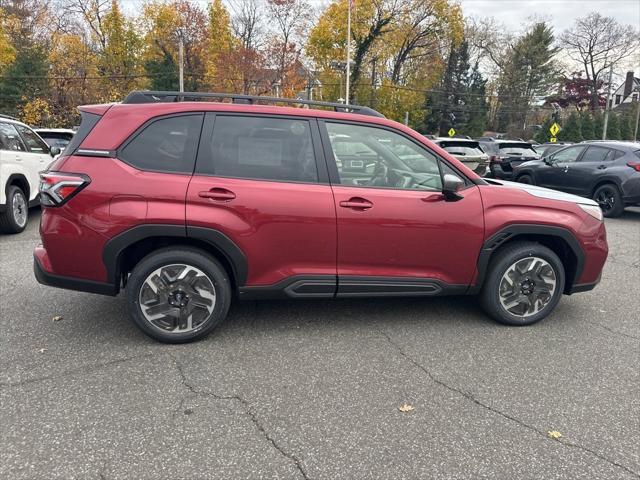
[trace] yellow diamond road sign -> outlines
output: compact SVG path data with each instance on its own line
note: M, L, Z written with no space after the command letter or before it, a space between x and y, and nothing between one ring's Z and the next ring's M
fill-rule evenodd
M456 134L456 131L452 128L450 128L449 132L448 130L448 134L451 138L452 137Z
M551 143L555 143L557 142L557 138L555 137L551 137L550 140Z
M550 128L549 130L553 137L557 136L558 132L560 131L560 127L557 123L553 123Z

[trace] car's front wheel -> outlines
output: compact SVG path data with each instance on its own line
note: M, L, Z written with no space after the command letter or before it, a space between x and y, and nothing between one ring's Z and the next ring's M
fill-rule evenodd
M28 205L28 200L22 189L14 185L10 185L7 189L7 193L6 197L7 203L5 212L0 215L0 231L8 233L19 233L23 231L27 225L29 212Z
M530 325L543 319L553 311L563 293L565 281L565 272L562 262L552 250L536 242L517 242L504 247L490 263L480 299L483 308L487 314L500 323L519 326Z
M127 282L127 303L131 318L142 331L154 339L167 343L184 343L202 338L209 334L226 316L230 305L232 292L229 277L224 268L214 259L199 250L185 247L174 248L168 247L149 254L136 265Z
M533 179L530 175L526 174L523 174L517 178L517 182L525 184L529 184L533 185L534 183Z

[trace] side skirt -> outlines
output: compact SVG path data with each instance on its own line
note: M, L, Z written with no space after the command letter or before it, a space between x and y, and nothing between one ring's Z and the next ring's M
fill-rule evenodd
M300 298L338 298L361 297L395 297L459 295L465 294L469 285L449 285L434 279L405 277L376 277L315 275L317 276L294 276L272 285L262 286L247 286L239 288L239 299L246 300Z

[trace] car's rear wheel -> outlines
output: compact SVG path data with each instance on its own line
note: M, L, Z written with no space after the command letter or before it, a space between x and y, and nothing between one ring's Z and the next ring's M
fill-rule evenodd
M132 319L143 332L157 340L168 343L183 343L203 338L224 320L229 309L232 293L229 277L224 268L214 259L198 250L184 247L176 248L169 247L149 254L137 264L127 282L127 299L129 312Z
M28 206L28 200L22 189L14 185L10 185L7 189L6 201L7 199L6 209L4 213L0 215L0 231L7 233L21 233L26 227L28 220L29 211Z
M562 262L554 252L545 246L532 242L517 242L504 247L491 262L480 298L481 303L486 313L500 323L519 326L530 325L543 319L553 311L563 293L565 281L565 272Z
M526 174L523 174L517 178L517 182L525 184L529 184L533 185L534 183L533 179L530 175Z
M610 218L618 217L624 212L624 204L620 192L616 186L612 184L606 184L600 186L595 190L593 198L600 206L605 217Z

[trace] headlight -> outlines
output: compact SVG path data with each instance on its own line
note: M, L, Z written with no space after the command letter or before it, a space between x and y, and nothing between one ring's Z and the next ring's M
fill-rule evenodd
M604 220L603 219L603 215L600 206L595 205L578 204L579 207L585 212L600 221Z

